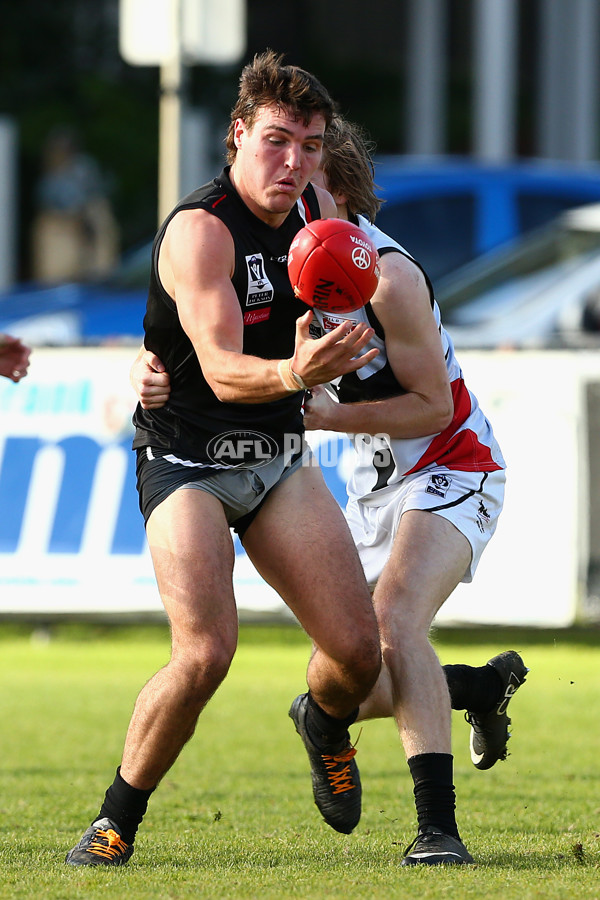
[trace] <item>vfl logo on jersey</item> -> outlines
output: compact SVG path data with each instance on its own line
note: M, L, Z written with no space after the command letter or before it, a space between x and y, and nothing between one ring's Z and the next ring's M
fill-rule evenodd
M431 493L443 498L445 497L452 483L452 479L446 475L440 474L435 474L430 477L426 490L427 493Z
M263 257L261 253L246 256L246 261L248 273L248 290L246 302L246 306L252 306L260 304L271 303L273 299L274 291L273 286L266 275Z

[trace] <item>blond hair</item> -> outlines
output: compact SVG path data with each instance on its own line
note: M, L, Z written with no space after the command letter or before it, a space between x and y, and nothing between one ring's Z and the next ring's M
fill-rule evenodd
M374 181L375 170L371 155L374 145L361 127L336 114L325 134L325 148L321 165L328 189L332 194L341 193L345 198L349 212L363 215L373 222L382 204L375 191L377 186Z

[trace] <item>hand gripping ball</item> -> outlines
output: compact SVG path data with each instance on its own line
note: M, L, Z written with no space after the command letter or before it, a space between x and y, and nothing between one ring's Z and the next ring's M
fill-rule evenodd
M316 220L301 229L292 242L288 256L288 272L292 286L297 297L310 306L329 313L347 313L358 309L366 304L374 294L379 278L379 257L374 244L359 227L343 219L332 218Z

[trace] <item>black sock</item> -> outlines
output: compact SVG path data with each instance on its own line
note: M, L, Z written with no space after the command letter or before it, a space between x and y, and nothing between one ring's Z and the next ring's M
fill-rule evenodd
M414 784L414 792L419 831L428 825L436 827L446 834L459 838L455 815L455 792L453 782L453 758L451 754L429 753L414 756L407 760Z
M358 707L347 717L343 719L334 718L325 712L316 702L309 691L306 721L306 726L312 741L319 747L338 744L345 738L348 729L355 721L358 715Z
M451 699L452 708L458 710L466 710L476 713L484 713L489 711L493 706L499 702L502 692L502 680L494 667L487 665L476 667L459 664L443 666Z
M103 804L98 815L94 821L107 816L116 825L123 840L128 844L133 844L137 830L147 809L149 799L154 789L146 790L137 789L129 785L121 776L119 767L116 772L116 776L113 783L106 792Z

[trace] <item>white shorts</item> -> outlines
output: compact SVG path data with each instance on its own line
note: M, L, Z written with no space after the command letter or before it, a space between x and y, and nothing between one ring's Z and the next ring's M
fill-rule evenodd
M462 581L471 582L484 548L495 531L504 500L505 471L481 472L464 472L438 467L408 476L399 483L390 485L365 497L350 496L346 509L346 517L361 560L368 584L373 589L389 557L401 517L408 510L423 510L442 516L453 524L468 540L472 549L472 559Z

